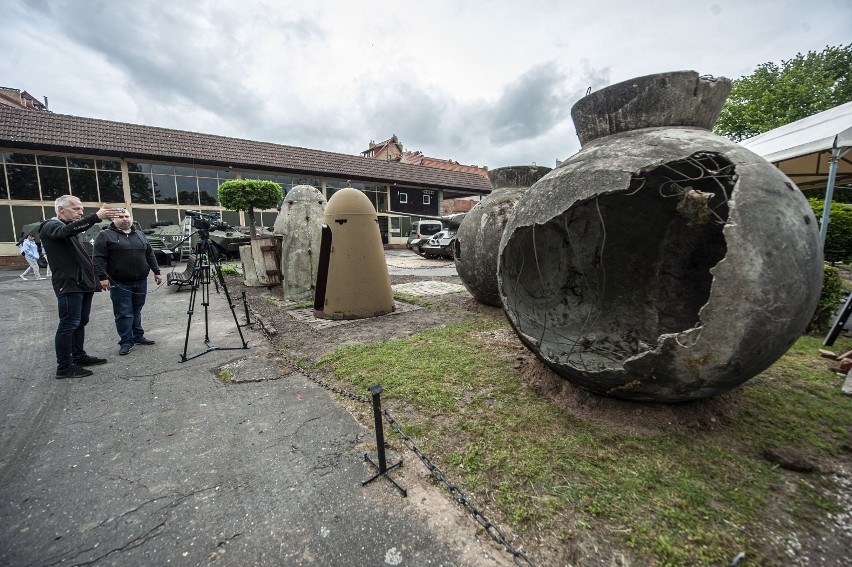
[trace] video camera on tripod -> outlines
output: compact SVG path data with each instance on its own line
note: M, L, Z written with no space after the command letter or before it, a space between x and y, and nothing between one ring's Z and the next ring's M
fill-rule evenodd
M220 220L218 213L204 213L194 210L187 210L184 215L191 220L195 233L185 238L190 238L197 234L198 238L194 247L194 254L195 262L192 269L190 301L189 302L187 327L183 353L180 358L182 363L212 350L223 349L245 349L249 348L243 334L235 312L235 306L227 287L219 261L220 253L220 248L210 240L209 230L228 230L230 226ZM211 344L209 334L207 310L210 303L210 291L209 286L211 281L215 283L217 290L222 290L228 303L242 343L242 347L218 347ZM200 292L201 298L201 303L204 308L205 336L206 349L191 356L187 355L188 344L192 319L195 310L196 298Z
M227 230L231 227L221 220L219 212L205 213L195 210L188 210L183 214L191 219L192 227L198 230L208 231L211 230Z

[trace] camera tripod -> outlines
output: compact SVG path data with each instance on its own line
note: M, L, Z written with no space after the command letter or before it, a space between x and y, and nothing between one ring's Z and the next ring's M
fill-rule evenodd
M209 238L209 230L199 228L196 233L199 237L194 252L196 260L191 280L191 291L188 310L188 317L184 348L180 363L203 355L213 350L225 350L248 349L249 347L243 335L241 327L238 321L233 300L232 300L222 273L219 261L219 252ZM241 347L235 346L227 347L215 346L210 343L208 309L210 302L210 284L213 277L218 290L220 286L229 305L242 345ZM201 303L204 309L205 337L204 341L207 348L195 354L187 356L187 350L191 325L199 290L201 291Z

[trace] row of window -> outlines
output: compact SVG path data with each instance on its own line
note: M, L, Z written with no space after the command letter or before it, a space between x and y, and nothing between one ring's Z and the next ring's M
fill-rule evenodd
M5 205L0 205L0 242L17 242L24 226L53 217L55 213L52 208L20 205L11 206ZM185 218L185 209L163 208L144 208L138 207L133 209L133 218L143 227L147 228L154 222L170 221L178 225ZM407 235L411 220L407 217L389 217L389 229L391 238ZM259 211L255 213L257 226L274 226L278 211ZM239 212L231 211L222 211L221 220L232 226L237 226L241 224ZM87 213L94 212L95 208L86 208Z
M280 184L284 195L296 185L308 185L321 189L329 200L335 192L346 187L358 189L367 195L377 211L388 211L388 186L337 179L293 176L215 168L137 162L9 151L0 151L0 204L2 200L51 202L62 195L69 194L76 196L85 203L128 204L122 176L127 175L130 202L134 207L134 218L144 227L155 221L180 222L186 209L218 206L218 187L225 181L238 178L270 180ZM22 226L55 216L50 206L5 205L0 207L0 241L15 242ZM405 232L410 219L392 217L387 229L393 237ZM273 226L277 211L258 212L258 225ZM223 220L233 225L239 224L239 213L223 211ZM434 191L426 190L422 196L423 205L431 205ZM409 204L409 193L398 191L400 205Z
M399 194L399 202L402 204L408 204L408 196L406 192L400 191ZM431 205L431 195L423 194L422 197L422 205Z
M285 195L295 185L309 185L325 190L328 199L341 188L350 186L366 193L378 210L386 210L387 186L333 179L316 178L249 172L238 173L231 170L133 162L128 162L127 167L131 202L135 204L178 205L190 207L218 205L218 187L225 181L238 178L270 180L280 184ZM75 195L85 202L125 203L120 161L105 160L12 152L0 152L0 199L49 201L65 194ZM424 197L424 204L430 203Z
M73 194L85 201L95 201L124 202L120 162L115 161L10 152L0 153L0 199L31 200L53 200L64 194Z

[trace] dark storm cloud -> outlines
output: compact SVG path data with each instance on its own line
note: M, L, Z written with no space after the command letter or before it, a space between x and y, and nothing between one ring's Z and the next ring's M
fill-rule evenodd
M489 140L497 145L536 137L552 128L559 116L564 114L571 94L565 92L566 77L554 63L534 67L506 86L501 95L492 108L486 111L489 115L488 123L490 127Z
M443 93L431 93L408 81L378 83L365 79L360 79L348 88L340 90L340 97L348 102L343 106L318 111L310 110L310 115L298 112L269 112L266 120L252 121L252 115L243 115L239 119L254 138L291 145L298 145L340 153L355 154L367 149L370 140L383 141L396 134L404 144L406 151L438 146L444 117L453 100L443 97Z
M592 68L585 60L579 67L566 70L557 63L540 64L531 68L506 85L495 100L483 100L462 104L451 102L443 105L451 110L442 118L440 131L446 137L436 140L436 145L450 149L448 156L463 162L496 165L537 162L544 165L557 157L563 158L579 148L569 110L590 88L594 91L609 84L609 68Z
M258 120L257 112L264 107L264 94L252 89L250 77L245 77L242 70L253 67L250 63L257 55L251 47L263 48L262 41L252 42L252 34L256 33L247 14L207 8L199 12L199 4L162 3L154 10L147 4L89 1L39 3L37 7L69 40L98 54L124 74L129 84L115 87L128 90L144 114L146 107L190 105L217 115L223 113L238 121L245 119L252 123ZM285 38L294 43L311 38L319 32L317 26L309 21L276 21L276 14L265 14L265 25L274 25L279 40Z

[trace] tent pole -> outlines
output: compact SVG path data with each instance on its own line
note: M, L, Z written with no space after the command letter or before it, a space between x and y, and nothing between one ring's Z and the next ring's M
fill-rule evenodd
M820 227L820 241L822 245L824 254L827 229L830 220L830 210L839 158L839 150L837 142L837 136L835 136L831 152L830 165L823 211Z

